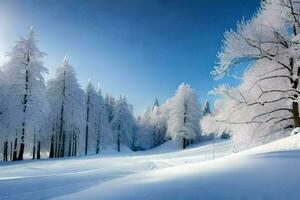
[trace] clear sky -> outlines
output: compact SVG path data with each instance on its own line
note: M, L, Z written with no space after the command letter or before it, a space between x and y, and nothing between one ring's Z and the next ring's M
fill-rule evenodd
M228 82L234 84L231 80L226 79L216 82L210 74L216 60L216 55L221 47L224 31L236 27L237 21L243 18L247 19L251 17L259 6L259 0L97 0L0 0L0 63L5 61L5 54L19 37L27 34L32 24L36 32L41 50L48 54L44 61L50 72L47 78L52 77L56 68L61 62L66 53L71 63L77 72L79 81L84 87L90 77L95 86L99 81L104 93L110 93L118 98L120 94L125 94L130 102L135 108L135 113L141 113L147 105L152 105L156 96L161 103L173 95L178 85L182 82L189 83L198 93L201 101L208 99L213 102L213 97L208 96L207 92L220 83Z

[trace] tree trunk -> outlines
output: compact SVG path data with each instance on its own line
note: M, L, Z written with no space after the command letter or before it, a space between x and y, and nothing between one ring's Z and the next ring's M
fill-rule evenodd
M297 66L297 77L296 79L292 78L294 77L294 68L295 62L293 57L291 57L289 61L290 69L291 67L290 78L290 82L292 86L292 88L296 90L298 88L299 80L300 70L300 66ZM293 124L294 128L299 127L300 127L299 109L299 106L297 101L298 97L298 94L295 94L293 95L295 100L293 101L292 106ZM294 32L295 35L298 33Z
M294 128L299 127L300 127L300 123L299 112L299 107L298 102L294 101L293 100L292 106L293 122Z
M27 109L28 98L29 86L29 72L30 71L26 70L25 75L25 89L23 99L23 103L22 101L23 106L24 120L23 118L22 129L21 142L20 149L18 157L18 160L23 160L23 156L25 147L25 132L26 130L25 117ZM30 60L29 56L30 56L28 52L27 55L27 65L29 64Z
M98 134L97 139L96 150L96 154L99 154L100 150L100 141L99 136Z
M87 155L88 149L88 125L86 125L86 129L85 140L85 155Z
M117 149L119 153L120 151L120 140L118 136L117 143Z
M186 138L183 138L182 142L183 140L183 149L187 148L186 147Z
M87 111L86 115L87 113L86 120L86 128L85 143L85 155L87 155L88 147L88 140L89 124L89 112L90 96L88 92L87 96L88 94L87 99L87 109L86 113Z
M75 146L74 151L74 155L77 156L77 135L75 135L75 140L74 144Z
M75 133L73 130L72 137L72 151L71 155L74 156L75 156Z
M101 127L101 116L99 116L98 128L97 135L97 141L96 150L96 154L99 154L100 150L100 141Z
M11 146L13 146L11 141L10 143L10 160L12 161L13 147Z
M24 151L25 147L25 122L23 122L22 127L23 127L22 130L21 141L19 154L17 160L23 160Z
M37 159L40 159L40 152L41 146L40 141L38 141L37 146Z
M118 133L117 144L118 152L120 152L120 134L121 126L119 123L118 128Z
M65 149L65 142L66 134L64 133L62 137L62 143L61 152L61 156L59 157L64 157Z
M34 135L34 139L33 148L33 155L32 159L34 160L35 159L36 149L36 135Z
M59 157L59 136L57 132L55 135L55 146L54 157L57 158Z
M13 161L16 161L17 159L17 133L16 136L14 146L13 159Z
M3 156L3 161L7 161L8 159L8 142L7 139L4 143Z
M49 158L53 158L54 156L54 135L52 135L51 138L50 149Z
M69 138L69 146L68 153L68 157L71 157L72 153L71 154L72 149L72 145L73 133L72 133Z

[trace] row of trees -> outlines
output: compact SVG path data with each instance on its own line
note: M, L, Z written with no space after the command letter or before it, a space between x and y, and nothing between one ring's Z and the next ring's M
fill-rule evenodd
M201 123L202 127L205 132L221 132L229 130L232 134L237 147L243 148L268 142L288 135L291 129L300 126L299 109L299 103L300 47L300 3L296 0L263 0L257 12L249 21L242 21L238 23L237 30L231 30L225 33L225 38L222 50L218 55L219 59L218 64L212 72L216 78L221 78L226 74L232 77L233 69L238 67L247 66L241 78L241 84L236 87L221 85L211 93L223 97L216 101L215 112L211 115L204 118Z
M125 96L116 101L113 97L108 96L104 99L101 93L100 87L94 88L90 81L84 91L78 83L74 69L65 57L61 66L57 68L56 73L54 78L49 80L46 85L44 76L48 71L42 61L45 53L41 52L37 46L34 32L31 28L29 35L25 38L20 39L9 53L9 61L5 63L0 72L0 123L0 137L2 145L1 152L3 160L23 160L25 155L34 159L39 159L43 154L47 154L51 158L69 156L75 156L78 154L99 153L105 144L110 144L117 143L119 152L121 143L133 148L134 129L135 121L132 112L132 108L127 102Z
M147 108L143 116L138 118L139 123L141 128L146 130L139 132L142 134L148 133L139 137L142 138L149 136L153 137L151 138L140 141L142 144L141 146L145 146L149 148L159 145L163 143L167 140L171 139L180 144L184 150L190 143L201 141L201 132L199 122L202 116L202 109L199 103L197 95L195 91L188 84L182 83L178 88L175 95L167 100L164 104L160 105L156 99L152 109ZM145 144L142 142L147 142Z
M44 54L37 46L34 32L32 28L28 36L19 40L8 55L9 59L0 70L0 136L2 148L0 152L4 160L22 160L26 158L38 159L42 156L53 158L78 155L97 154L107 146L115 146L117 151L121 151L123 145L133 150L144 150L152 148L172 139L180 144L184 149L189 144L200 140L201 133L199 125L199 121L202 115L202 111L195 91L187 84L181 84L174 96L161 105L156 100L152 108L148 108L142 116L135 119L133 115L133 108L127 101L126 97L122 96L116 101L110 94L103 98L99 84L96 88L88 81L87 87L83 90L77 80L75 71L66 56L62 63L57 69L54 77L46 82L44 76L48 71L43 62Z

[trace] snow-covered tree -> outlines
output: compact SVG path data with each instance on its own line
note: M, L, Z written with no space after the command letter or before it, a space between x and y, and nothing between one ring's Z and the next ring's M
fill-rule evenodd
M167 127L166 129L167 121L167 115L164 111L168 110L163 107L168 107L164 104L160 106L158 102L158 99L156 98L153 105L151 110L148 106L145 110L142 116L139 117L137 121L137 136L136 145L137 149L141 149L144 150L152 148L161 144L165 142L166 140L166 133Z
M99 118L99 107L98 103L99 103L98 99L99 97L96 93L95 89L89 79L85 94L85 103L86 113L85 120L86 118L85 133L85 155L87 155L88 151L89 150L90 150L92 146L96 147L96 144L92 144L97 140L97 128L99 127L96 127L99 121L98 116Z
M153 148L155 145L155 140L153 127L149 123L148 121L144 121L141 117L137 119L136 126L137 126L136 133L136 139L134 145L136 150L145 150Z
M55 77L48 82L48 88L47 92L51 110L50 117L49 121L52 132L50 152L50 157L63 157L67 151L66 146L66 142L68 138L69 143L68 150L69 150L68 155L76 155L78 149L78 145L80 134L82 131L84 120L84 93L80 86L76 77L76 74L73 68L69 63L66 56L61 66L57 69Z
M119 100L116 103L113 116L111 123L114 139L114 140L117 144L117 149L119 153L121 145L122 144L126 145L131 148L135 147L134 146L135 136L135 120L133 116L133 113L132 106L128 104L126 98L121 96Z
M86 91L86 118L85 141L85 154L87 154L89 150L98 153L96 154L100 153L101 145L105 145L104 144L109 142L111 137L111 132L110 125L108 121L108 117L104 100L101 93L100 87L99 85L96 91L89 80L89 82Z
M111 95L106 95L105 102L105 104L108 116L109 122L111 122L113 118L113 115L115 107L116 102L113 96Z
M171 103L172 104L170 113L168 121L168 126L167 133L172 139L176 141L181 141L183 149L188 145L188 141L193 139L200 134L199 124L199 120L201 116L201 111L198 102L197 96L195 92L188 84L182 83L178 88L175 96L172 98Z
M31 144L36 133L41 131L42 125L46 118L48 110L47 101L45 93L45 86L44 75L48 70L43 64L42 60L45 55L46 54L40 51L37 45L33 28L30 31L26 38L21 38L7 55L10 57L8 62L4 64L3 69L4 76L2 78L4 79L2 87L3 87L3 93L6 104L1 116L1 121L2 127L7 127L2 131L5 131L10 140L14 140L14 149L13 160L23 160L26 144ZM17 148L19 145L19 153L17 156Z
M211 117L211 123L222 122L218 129L230 129L234 137L242 139L246 143L264 143L284 136L291 128L300 126L299 109L299 78L300 72L299 57L300 5L298 1L294 0L266 0L261 3L260 8L251 20L247 21L243 21L239 23L236 31L231 30L225 33L225 38L222 50L219 54L219 62L213 72L216 78L221 78L226 74L230 74L235 67L249 65L244 75L242 84L238 88L222 87L216 89L215 93L221 94L225 98L221 103L228 106L218 110L218 116L215 120ZM205 123L209 128L209 123Z
M154 136L154 146L157 146L165 142L166 141L167 123L167 119L163 112L163 107L159 106L155 106L152 112L151 119L151 124L153 128Z
M99 154L101 149L104 148L104 145L109 144L111 144L112 140L112 132L111 127L109 121L108 113L106 109L106 105L101 92L100 85L98 84L96 92L97 96L97 107L96 107L98 115L98 121L96 121L96 134L97 132L96 139L96 153Z

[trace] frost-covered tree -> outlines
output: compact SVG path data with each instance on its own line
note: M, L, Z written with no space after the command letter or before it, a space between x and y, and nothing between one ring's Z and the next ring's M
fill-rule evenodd
M96 91L89 79L85 94L85 99L86 105L85 103L86 113L85 119L86 117L85 134L85 155L87 155L89 148L89 146L95 146L96 148L96 144L91 144L96 141L97 135L97 126L99 114L98 108L99 110L98 100L99 96L96 93Z
M153 128L154 140L154 146L157 146L165 142L166 141L167 123L167 119L164 112L163 108L163 104L162 106L155 106L153 109L151 116L151 124Z
M104 148L104 145L109 144L112 142L112 132L111 127L109 121L108 113L106 109L106 105L101 92L100 85L98 84L96 92L97 96L97 106L96 106L98 117L97 116L97 121L95 122L96 126L96 154L99 154L101 149Z
M137 121L136 124L137 127L136 132L135 148L137 150L145 150L153 148L155 145L154 129L153 128L149 122L140 117Z
M199 124L199 120L201 116L201 111L199 106L197 97L196 93L188 84L182 83L178 88L176 94L171 101L171 108L168 121L168 126L167 133L172 139L176 141L181 141L183 149L188 145L188 141L193 139L200 134Z
M50 157L63 157L67 151L66 146L67 139L69 142L68 155L76 155L78 150L78 145L80 134L82 131L84 120L84 93L80 86L76 77L76 74L73 68L69 63L66 56L61 66L57 69L55 77L48 82L48 88L47 92L51 110L49 119L50 125L52 131L50 153Z
M210 127L208 121L212 123L219 122L218 129L230 129L235 138L240 138L245 143L264 143L284 136L291 128L300 126L299 109L299 79L300 71L299 58L300 5L298 1L294 0L266 0L261 3L260 8L251 20L247 21L243 21L239 23L236 31L231 30L225 33L225 38L222 50L219 54L219 62L212 73L219 79L226 74L231 74L234 67L249 65L244 75L242 83L238 88L223 87L217 88L215 93L220 94L226 98L218 104L224 104L223 109L219 108L218 117L215 118L212 116L206 119L205 126Z
M121 145L122 144L126 145L131 148L135 147L134 146L135 136L135 120L133 116L133 113L132 106L128 104L126 98L121 96L119 100L116 103L113 116L111 123L114 139L114 140L117 144L117 149L119 153Z
M136 145L137 149L141 149L144 150L152 148L161 144L165 142L166 141L167 119L167 113L169 112L163 112L169 110L164 108L168 107L166 103L160 106L158 102L158 99L156 98L153 105L151 110L148 106L142 116L138 118L137 123L137 134Z
M113 96L111 95L106 95L105 102L105 104L108 116L109 122L111 122L113 118L114 109L115 109L116 102Z
M85 142L85 154L87 154L89 150L95 152L99 155L101 147L100 144L104 145L110 141L111 133L110 125L108 121L108 117L104 100L101 93L100 87L99 85L96 91L92 85L89 81L86 91L86 111Z
M45 86L44 75L48 70L43 64L42 60L46 53L41 52L38 47L32 27L28 35L28 36L17 41L11 52L8 53L9 61L5 63L2 69L5 76L1 77L4 79L2 87L3 87L4 97L6 104L1 115L1 121L2 127L7 127L2 131L5 131L10 140L14 143L14 147L13 160L23 160L26 144L32 144L34 133L40 132L42 127L42 122L46 119L48 110L47 101L45 93ZM19 145L19 154L17 148Z

